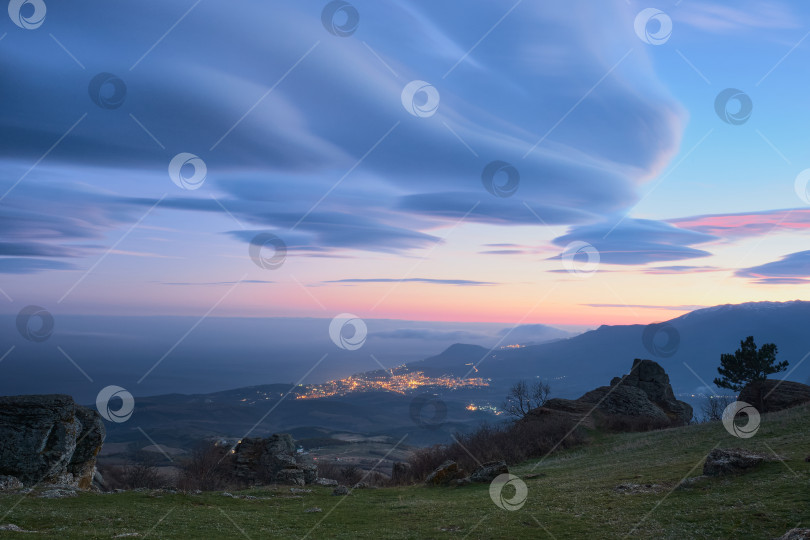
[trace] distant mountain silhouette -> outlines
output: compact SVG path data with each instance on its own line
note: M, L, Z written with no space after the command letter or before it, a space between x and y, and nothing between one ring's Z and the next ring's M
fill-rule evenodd
M453 345L440 354L420 362L408 364L410 368L443 371L459 376L465 375L472 365L477 365L477 377L491 378L494 386L501 388L508 387L517 379L538 377L550 380L554 394L571 398L626 372L633 358L648 358L658 361L669 374L676 393L692 393L705 391L704 385L711 388L721 354L733 352L745 337L753 334L758 345L769 342L778 344L778 359L791 362L785 378L805 382L810 374L810 361L802 361L810 352L810 301L786 302L756 302L700 309L656 325L606 325L571 338L519 348L498 348L491 351L483 347L459 344Z
M454 344L436 356L407 364L408 369L432 374L490 378L490 387L453 390L435 389L430 392L447 404L446 426L436 431L416 428L409 412L415 396L426 390L420 388L404 396L387 392L356 393L328 399L297 400L294 394L279 404L280 397L290 390L290 385L273 384L191 396L177 394L139 398L136 403L137 425L161 438L161 443L186 447L203 437L218 435L241 436L272 408L272 413L254 429L257 435L289 430L301 437L345 431L387 435L397 438L408 432L410 445L446 442L453 431L464 430L480 422L504 419L479 410L472 412L465 409L468 403L500 405L509 387L517 380L538 378L550 381L553 397L576 398L594 388L609 384L612 378L628 372L634 358L649 358L659 363L669 375L675 396L699 408L703 398L692 395L719 391L711 386L722 353L734 352L743 338L753 334L758 345L770 342L778 344L778 359L790 361L788 371L778 376L804 383L810 374L810 340L810 302L798 301L781 303L767 302L720 306L698 310L660 324L605 326L570 338L518 348L489 348L467 344ZM123 442L143 439L132 423L109 426L110 440Z

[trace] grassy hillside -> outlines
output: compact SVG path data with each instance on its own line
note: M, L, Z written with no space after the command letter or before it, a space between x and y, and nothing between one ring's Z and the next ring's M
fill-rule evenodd
M147 492L116 494L84 494L72 499L49 500L8 495L0 496L0 525L10 523L39 533L35 538L110 538L127 533L138 533L139 538L440 538L619 538L628 535L639 538L774 538L799 525L810 528L810 463L804 462L810 451L810 406L762 416L760 431L748 441L731 437L718 422L650 433L595 436L590 446L564 452L539 463L535 460L513 468L512 472L524 478L530 492L524 508L513 512L498 509L489 498L488 485L474 485L458 488L427 488L419 486L356 491L347 498L332 496L330 489L317 487L311 494L295 495L286 487L259 489L241 493L258 499L233 499L218 493L190 495ZM747 475L703 480L686 487L675 488L683 478L700 475L705 455L717 445L780 453L787 461L767 463ZM619 493L613 488L622 483L655 484L639 493ZM0 532L8 538L27 535ZM316 506L323 512L305 512Z

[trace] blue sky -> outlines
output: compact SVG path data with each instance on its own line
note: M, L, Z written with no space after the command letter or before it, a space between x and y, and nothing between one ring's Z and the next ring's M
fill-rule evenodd
M806 69L810 49L808 8L781 2L538 2L527 0L451 2L305 1L284 4L169 1L158 4L88 1L75 5L30 0L14 3L0 26L2 152L0 156L0 309L11 313L30 303L61 313L201 315L214 307L219 315L330 317L346 311L370 318L586 324L651 321L679 306L802 298L810 271L804 238L810 211L795 189L795 177L810 166L804 128L810 119ZM753 103L750 117L734 126L718 116L715 97L728 88L738 89ZM195 155L207 173L193 189L168 173L171 161L180 154ZM281 240L285 253L258 250L269 266L250 257L250 243L261 234ZM658 9L655 20L633 24L647 8ZM672 21L672 33L661 37L657 20ZM508 172L514 175L513 193L500 192ZM196 169L187 163L181 174L189 178ZM589 251L599 258L583 266Z

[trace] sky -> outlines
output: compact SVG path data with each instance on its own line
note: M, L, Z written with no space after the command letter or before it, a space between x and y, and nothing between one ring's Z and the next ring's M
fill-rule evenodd
M698 307L750 301L805 299L810 276L810 248L805 240L810 221L810 150L804 130L810 123L807 65L810 58L810 7L786 2L542 2L531 0L292 2L174 0L150 4L128 0L71 4L46 0L12 0L0 28L0 313L15 314L30 304L58 314L330 318L345 312L364 318L585 326L663 321Z

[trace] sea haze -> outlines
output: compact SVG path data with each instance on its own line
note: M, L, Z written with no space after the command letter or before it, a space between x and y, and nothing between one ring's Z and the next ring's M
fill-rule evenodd
M47 341L35 343L23 339L15 330L15 315L0 315L0 346L4 352L14 347L3 361L3 375L0 379L0 394L66 393L83 403L93 403L100 387L108 385L124 386L136 396L176 393L196 394L269 383L317 383L357 373L414 362L438 354L454 343L469 343L487 348L518 342L542 342L574 335L565 331L541 325L508 328L502 323L451 323L366 319L368 337L361 348L354 351L342 350L331 341L329 334L330 319L302 318L234 318L162 317L83 316L55 314L55 331Z

